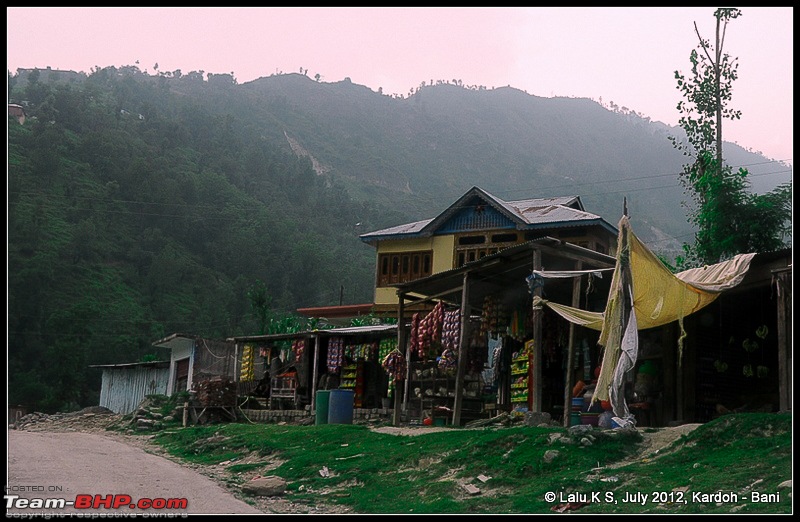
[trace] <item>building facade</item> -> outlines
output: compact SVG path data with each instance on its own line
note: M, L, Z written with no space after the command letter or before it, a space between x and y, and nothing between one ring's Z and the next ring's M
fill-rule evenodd
M374 299L376 313L396 312L397 300L396 285L410 282L459 267L510 247L544 237L551 237L604 254L613 255L616 250L617 229L602 218L585 210L579 196L555 197L505 201L477 187L473 187L435 218L401 225L360 235L361 240L376 248L375 294Z

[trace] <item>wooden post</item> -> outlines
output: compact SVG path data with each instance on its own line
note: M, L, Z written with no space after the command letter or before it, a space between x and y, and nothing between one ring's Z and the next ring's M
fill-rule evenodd
M466 368L467 350L469 343L469 321L470 317L468 272L464 272L463 281L460 316L461 315L459 343L458 362L455 385L454 403L452 425L459 426L461 422L461 415L463 396L463 390Z
M394 385L393 410L392 424L399 427L401 416L401 385L404 390L402 406L403 411L407 408L407 391L410 366L410 342L409 347L406 351L406 358L407 366L406 379L402 381L396 381ZM404 314L404 308L405 294L398 292L399 301L397 323L398 327L397 334L397 349L403 352L406 342Z
M575 351L575 324L570 321L569 328L567 366L565 380L563 427L569 427L570 423L572 390L573 386L573 363ZM575 308L580 308L581 279L579 275L573 279L572 299L571 306ZM577 271L582 270L582 261L577 261L575 267Z
M791 341L791 326L788 320L791 315L791 268L773 272L777 293L777 326L778 348L778 375L779 397L779 411L785 411L791 410L792 385Z
M676 366L677 347L674 342L677 337L675 327L677 323L674 322L662 327L662 335L661 340L663 379L662 425L667 425L669 422L677 419L676 414Z
M630 228L626 222L624 225L628 230L622 234L620 249L622 255L618 256L618 262L620 265L620 282L622 289L622 321L620 328L623 340L631 318L635 313L633 306L633 284L629 238ZM624 411L629 412L625 398L624 392L626 381L623 380L621 387L615 392L613 388L610 391L610 397L612 405L616 404L614 398L616 393L618 393L621 401L624 405ZM627 199L625 199L625 215L627 218ZM622 341L619 348L620 352L620 359L622 356ZM633 367L629 370L633 370L637 361L635 359L632 362ZM614 414L619 415L615 406L614 406ZM635 334L638 338L638 329Z
M676 412L676 420L683 421L684 417L684 388L685 384L683 374L683 364L681 352L677 350L676 357L677 361L676 380L676 392L675 396Z
M238 390L239 376L240 370L241 372L241 367L239 363L239 348L238 343L234 343L234 367L233 372L234 376L234 381L236 384L237 392ZM190 367L190 374L192 369ZM194 346L193 349L194 352Z
M533 412L542 412L542 322L543 310L541 306L533 306L532 313L533 317L533 337L534 345L533 350L532 373L534 382L529 384L529 388L532 392L529 398L529 410ZM540 250L534 247L533 254L533 271L539 271L542 269L542 259ZM541 285L537 285L534 289L533 296L542 297L542 289Z
M316 404L316 393L317 387L318 367L319 358L320 342L320 338L318 334L315 334L313 337L315 346L314 351L312 374L311 401L311 408L312 412L315 412Z

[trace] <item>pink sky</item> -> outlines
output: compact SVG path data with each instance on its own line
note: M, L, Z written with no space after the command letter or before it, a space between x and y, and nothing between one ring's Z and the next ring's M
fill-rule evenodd
M466 85L512 86L538 96L572 96L612 102L673 126L677 124L680 95L675 86L674 71L690 72L689 55L698 42L693 25L696 21L704 39L714 39L714 8L623 8L619 7L513 8L14 8L7 8L7 67L12 74L19 68L45 67L90 72L95 67L135 65L153 74L155 63L160 71L232 73L240 84L278 72L291 73L306 69L310 77L320 74L322 82L334 82L349 77L353 82L389 94L404 94L423 82L459 79ZM792 164L793 138L793 9L789 7L745 8L741 17L729 23L724 50L739 61L739 78L734 84L732 107L742 111L742 120L724 123L725 140Z

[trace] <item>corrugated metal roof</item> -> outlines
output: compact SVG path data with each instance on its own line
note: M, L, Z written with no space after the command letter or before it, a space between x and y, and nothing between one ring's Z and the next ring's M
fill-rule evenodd
M578 204L580 208L578 209L582 210L582 205L580 202L580 197L576 195L571 196L552 197L544 198L533 198L521 200L509 201L505 203L510 206L518 208L531 207L542 207L554 205L572 206L574 204Z
M193 346L195 342L202 340L209 341L220 341L218 340L204 338L198 335L181 333L173 333L173 334L152 343L152 346L170 349L179 349Z
M367 333L376 333L389 332L397 329L397 324L392 325L372 325L352 327L346 327L322 330L315 332L317 333L321 332L328 333L335 335L339 335L343 334L348 335Z
M304 337L312 337L317 335L334 336L346 336L372 334L386 334L396 332L398 326L396 325L372 325L353 327L346 327L316 330L311 330L293 333L275 334L269 334L246 336L237 336L228 338L229 341L245 342L252 341L252 342L282 340L294 339Z
M514 207L517 212L527 224L531 225L581 221L591 221L601 219L600 217L594 214L569 207L561 205L551 205L543 207L527 206Z
M599 216L585 211L578 195L541 198L532 198L507 202L477 187L473 187L435 218L392 227L360 235L362 241L374 243L379 240L419 235L426 236L433 234L451 218L467 201L477 197L484 199L491 205L517 223L517 229L537 228L541 226L575 226L579 224L592 225L599 225L616 234L616 229Z
M121 363L117 364L107 364L89 365L90 368L124 368L147 367L167 367L170 365L170 361L149 361L147 362Z
M424 220L406 224L388 228L363 234L359 237L364 238L372 238L376 236L385 236L409 234L419 233L426 225L432 221L432 219Z
M530 220L529 215L536 212L537 210L555 206L559 207L570 208L577 206L574 210L582 211L583 207L578 196L570 196L566 197L536 198L522 200L505 202L497 198L498 203L510 212L516 215L522 220L527 222Z
M179 333L173 333L166 337L152 343L155 346L166 344L179 339L195 340L199 339L199 336L191 334Z
M320 321L319 325L329 325L333 327L343 327L352 324L351 321L355 318L371 315L375 307L375 303L365 303L363 304L343 305L300 308L296 310L298 314L312 318L318 318Z

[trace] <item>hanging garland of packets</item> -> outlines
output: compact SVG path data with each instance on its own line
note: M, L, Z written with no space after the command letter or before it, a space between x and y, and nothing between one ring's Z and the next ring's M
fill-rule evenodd
M528 312L529 308L523 310L515 309L512 313L508 330L508 335L518 341L523 341L531 335L529 333L532 329L531 318Z
M299 361L302 357L304 353L306 345L305 339L296 339L292 344L292 350L294 353L296 361Z
M438 366L439 370L447 374L451 374L454 373L457 367L457 360L458 362L457 354L455 351L449 348L445 348L441 355L438 359Z
M441 342L443 349L441 356L437 358L437 361L439 370L447 374L452 374L457 369L458 355L458 350L460 331L460 310L456 309L451 311L444 311Z
M329 373L337 373L343 364L344 358L344 340L341 338L330 338L328 342L328 350L327 365Z
M443 303L440 301L434 307L424 318L420 319L419 313L415 313L412 317L411 328L411 348L412 352L416 352L421 359L434 358L437 354L434 344L441 343L443 325L445 312Z
M405 356L395 347L382 361L382 366L388 374L393 382L396 382L404 379L407 371L407 362Z
M374 354L378 346L378 342L374 342L370 343L347 345L345 349L345 354L352 360L362 359L366 361L371 361Z
M396 336L392 338L386 338L381 340L379 344L378 353L378 360L383 361L389 353L396 349L398 345Z
M410 347L411 353L419 352L420 347L420 341L419 328L421 319L419 313L414 313L412 317L410 329Z
M458 349L460 332L460 310L456 309L451 311L445 311L444 313L442 331L442 337L441 341L442 345L445 350L457 351Z
M254 380L255 376L254 353L254 347L251 345L245 345L242 354L240 374L240 381L245 382Z
M504 332L507 327L507 312L502 303L497 300L494 296L489 295L485 297L482 311L480 332L483 337L489 334L496 335Z

